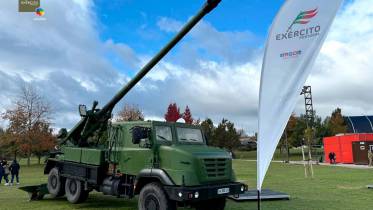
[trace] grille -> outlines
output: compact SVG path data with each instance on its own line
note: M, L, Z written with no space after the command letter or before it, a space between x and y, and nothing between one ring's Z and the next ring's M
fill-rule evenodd
M227 159L221 158L215 159L217 158L210 158L208 159L204 159L205 169L206 167L206 172L208 177L223 177L226 175L226 171Z

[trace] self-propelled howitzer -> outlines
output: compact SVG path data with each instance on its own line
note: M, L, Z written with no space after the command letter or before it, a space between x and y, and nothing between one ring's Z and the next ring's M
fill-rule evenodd
M68 141L76 145L83 146L87 146L87 139L96 133L99 137L101 131L105 130L109 119L112 117L112 111L116 104L139 82L161 59L184 37L203 17L211 11L219 4L221 0L207 0L207 1L200 11L191 19L187 23L166 46L161 49L136 75L136 76L125 85L107 104L100 109L97 109L98 102L94 101L93 105L91 110L86 111L86 107L83 105L79 105L79 111L82 118L69 132L64 134L60 135L60 141L62 144Z
M181 123L149 121L118 122L108 123L115 105L178 43L198 22L205 15L218 5L221 0L208 0L196 16L192 18L170 42L125 86L104 106L100 109L96 108L98 103L94 102L91 110L87 111L84 105L80 105L79 109L82 119L69 133L61 132L60 138L64 144L60 148L60 150L50 154L44 169L44 174L48 175L48 184L36 187L38 188L46 187L51 198L66 196L67 200L72 203L84 202L92 190L121 198L132 198L138 194L138 210L174 210L179 206L189 206L201 210L224 210L227 196L237 196L247 188L243 183L236 182L232 166L232 159L230 154L225 150L208 146L207 141L200 126ZM100 136L105 136L104 143L99 145Z

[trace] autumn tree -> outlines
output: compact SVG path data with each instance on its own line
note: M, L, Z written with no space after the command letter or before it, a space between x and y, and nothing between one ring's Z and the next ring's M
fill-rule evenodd
M3 158L5 155L5 148L3 144L4 140L5 132L3 128L1 126L0 128L0 158Z
M289 138L292 134L294 131L295 127L297 123L298 118L296 117L295 113L292 113L288 121L284 131L282 137L280 141L280 145L285 145L286 143L286 138Z
M191 112L188 106L186 106L186 108L183 114L182 113L182 118L184 119L186 124L192 124L194 120L193 120Z
M31 154L35 154L37 155L52 148L55 142L50 126L51 124L50 120L51 110L50 106L37 92L35 88L30 85L24 85L21 89L21 93L11 109L7 109L5 113L2 116L3 119L9 121L7 132L6 144L11 146L15 156L20 152L27 157L27 164L30 165Z
M304 144L303 140L307 140L307 136L305 135L307 127L307 119L305 115L296 116L295 114L292 114L290 118L286 127L279 145L280 147L285 145L285 140L287 136L289 145L295 147L300 146ZM322 144L322 140L324 137L333 135L330 128L330 121L331 117L326 117L324 120L319 116L315 114L314 119L312 125L313 131L312 140L311 144Z
M1 135L0 136L0 151L1 155L0 157L4 158L5 157L13 157L13 159L16 159L19 148L18 144L17 143L17 139L13 137L15 136L10 134L9 130L4 130L3 128L3 131Z
M166 114L164 116L166 121L169 122L175 122L181 118L182 117L180 113L180 109L178 108L176 103L172 103L170 104L169 104Z
M31 148L32 152L38 159L38 164L42 163L41 162L41 157L45 155L48 151L56 145L56 138L53 134L53 130L54 129L50 128L50 125L43 122L40 123L32 127L32 134L33 142L36 144L33 144Z
M338 108L334 110L331 115L330 118L327 119L327 125L331 135L335 135L341 133L346 133L347 131L347 126L342 115L342 112L340 108Z
M303 145L304 132L307 127L306 119L305 115L299 115L301 116L297 116L295 122L295 126L292 127L291 132L291 133L289 132L288 136L290 145L296 147ZM290 129L288 130L290 131Z
M134 105L125 104L123 108L119 112L117 116L116 121L120 122L125 121L144 121L144 117L143 113L138 106Z

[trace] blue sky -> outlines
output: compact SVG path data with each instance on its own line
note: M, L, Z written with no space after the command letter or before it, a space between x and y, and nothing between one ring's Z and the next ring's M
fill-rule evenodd
M154 55L166 43L170 40L175 33L170 33L160 30L158 23L162 18L167 18L178 21L183 23L197 12L203 4L203 0L176 1L170 0L155 1L147 0L143 1L127 0L113 0L109 2L104 0L95 0L94 11L97 18L97 27L102 41L111 40L116 43L125 43L138 54ZM284 1L285 0L223 0L217 8L203 19L219 31L234 32L247 32L252 34L252 40L244 44L249 45L254 48L262 48L265 43L268 30L272 21ZM133 66L128 66L121 59L112 54L108 54L107 57L117 69L129 75L133 75ZM169 54L174 55L174 51L179 51L178 47ZM207 58L214 59L213 55L209 54ZM200 56L206 56L206 54L201 53ZM347 0L346 3L351 2Z
M96 0L94 9L99 21L100 36L102 40L106 40L111 39L115 42L126 43L139 54L154 54L171 38L174 33L168 33L160 30L156 23L163 17L169 18L184 22L196 13L204 3L204 0L175 1L170 0L154 1L116 0L110 1L100 0ZM263 45L268 28L276 13L282 4L284 0L273 0L269 1L255 0L246 0L242 1L236 0L223 0L217 8L203 19L213 25L218 31L247 31L253 33L256 39L254 44L258 46ZM117 65L120 61L112 59ZM124 68L119 63L118 68Z

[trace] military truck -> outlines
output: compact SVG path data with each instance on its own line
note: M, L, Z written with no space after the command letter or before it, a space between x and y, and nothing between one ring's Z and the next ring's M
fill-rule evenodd
M179 206L189 206L205 210L217 210L224 209L227 195L233 195L237 196L246 190L246 185L236 182L232 166L232 159L228 152L224 150L207 146L207 141L200 127L181 123L174 123L151 121L112 123L111 121L113 108L202 18L219 4L220 0L208 0L196 16L192 18L166 46L140 70L138 74L126 85L105 105L101 109L97 108L98 102L94 102L92 108L88 111L85 105L79 105L79 112L82 118L68 133L66 129L61 129L58 137L59 141L59 148L51 152L44 169L44 174L48 175L47 190L52 197L66 196L67 200L72 203L77 203L85 201L92 190L121 198L132 198L138 194L138 210L170 210L175 209Z
M48 191L54 197L66 195L66 199L72 203L79 203L86 199L90 191L95 190L107 195L129 198L139 194L138 209L176 209L177 205L186 205L206 210L211 209L217 210L224 209L226 196L231 195L238 195L246 190L246 185L236 182L232 166L232 161L229 153L221 149L206 146L206 140L200 127L181 123L174 123L151 121L145 122L134 122L112 123L108 128L108 138L106 142L106 147L98 148L93 141L91 147L82 147L66 146L62 147L61 152L49 158L44 173L48 175Z

